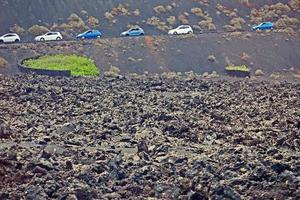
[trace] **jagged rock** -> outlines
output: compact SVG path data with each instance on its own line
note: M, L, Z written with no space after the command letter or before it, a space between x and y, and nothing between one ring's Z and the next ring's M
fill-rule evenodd
M203 79L194 73L168 78L164 75L153 75L146 73L142 75L94 78L66 77L55 78L33 75L27 75L6 77L0 76L1 93L0 104L0 121L10 137L0 138L0 198L9 199L98 199L107 198L128 199L132 198L185 199L258 199L262 197L256 195L264 194L263 198L292 199L297 196L297 178L299 170L297 155L300 145L298 132L299 128L299 93L300 87L299 83L244 80Z

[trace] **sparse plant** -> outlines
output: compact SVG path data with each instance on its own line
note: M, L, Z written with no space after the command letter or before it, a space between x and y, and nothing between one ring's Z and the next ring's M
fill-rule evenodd
M34 25L28 29L28 32L34 35L35 36L43 34L49 31L49 29L47 27L38 25Z
M180 76L175 72L163 72L161 76L166 79L171 80L175 80L180 78Z
M7 60L3 59L5 58L0 57L0 68L3 68L7 66L8 64Z
M240 57L242 59L240 60L246 61L251 57L245 52L243 52Z
M175 16L171 16L167 18L167 21L170 25L174 25L176 22L176 17Z
M216 58L214 55L209 55L208 57L208 61L212 62L216 62L217 59Z
M140 16L140 10L138 9L135 10L131 13L135 16Z
M280 73L276 72L272 73L270 76L270 78L275 79L281 78L279 77L281 76Z
M183 14L181 14L178 16L178 20L183 24L188 24L189 22L187 16Z
M202 17L204 16L204 13L201 8L195 7L191 9L191 12L196 15Z
M20 35L26 32L26 30L20 26L16 24L14 24L14 26L10 28L10 31L16 33Z
M299 20L297 18L293 18L286 16L288 15L283 15L283 17L277 20L275 24L277 28L285 28L293 26L297 26L299 24Z
M115 66L111 66L109 70L104 72L104 75L108 77L115 77L119 75L120 73L120 69L119 68Z
M230 20L230 25L233 26L235 30L242 30L242 28L243 24L244 24L246 23L244 19L240 17L236 18L234 18Z
M153 9L157 15L158 14L159 14L167 12L167 10L163 5L159 5L153 8Z
M300 1L298 0L290 0L289 4L291 7L292 8L295 10L299 10L300 8Z
M104 14L106 19L110 20L110 21L114 19L114 15L109 12L105 12L105 14Z
M96 27L100 26L100 23L98 19L92 16L89 16L87 20L87 24L91 27Z
M257 69L255 72L255 76L264 76L265 74L262 69Z

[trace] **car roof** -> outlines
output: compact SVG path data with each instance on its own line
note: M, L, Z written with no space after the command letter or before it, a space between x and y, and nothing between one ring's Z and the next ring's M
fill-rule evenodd
M134 26L132 27L128 30L135 29L142 29L142 28L138 26Z
M17 34L15 33L7 33L2 36L9 35L16 35L17 37Z
M192 26L189 25L181 25L177 27L184 27L188 28Z

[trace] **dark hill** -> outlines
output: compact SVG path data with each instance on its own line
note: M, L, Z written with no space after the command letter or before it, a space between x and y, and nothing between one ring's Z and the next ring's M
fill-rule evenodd
M250 0L246 1L240 0L191 0L187 1L173 0L150 0L152 1L142 0L137 1L131 0L29 0L0 0L0 33L7 32L15 23L27 30L31 26L35 24L43 25L55 30L59 29L55 24L59 25L66 22L69 16L74 13L84 20L86 26L91 26L88 22L88 17L93 16L99 20L100 28L104 31L106 35L118 35L121 30L125 29L128 25L137 24L143 26L148 34L158 34L164 32L168 29L183 23L188 23L194 26L197 31L211 29L224 30L224 25L229 25L240 26L234 22L229 22L234 18L242 18L241 24L243 29L248 30L253 24L263 20L271 20L275 22L279 19L286 15L293 17L299 18L298 5L292 4L292 0ZM257 10L262 9L260 13L250 14L255 9ZM199 9L190 10L193 8L199 8L202 10L195 14ZM281 28L285 28L292 24L286 24ZM78 27L73 32L79 32ZM274 5L279 2L282 4ZM297 23L293 25L297 26Z

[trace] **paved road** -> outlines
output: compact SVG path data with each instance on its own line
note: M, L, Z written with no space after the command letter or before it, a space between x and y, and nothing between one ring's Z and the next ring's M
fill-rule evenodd
M233 33L234 32L222 31L205 31L201 32L197 32L193 35L200 36L205 36L209 34L210 35L216 35L229 33ZM16 43L0 43L0 45L4 45L21 44L33 44L40 43L42 42L32 41L25 41L27 40ZM153 36L165 36L174 37L183 36L181 35L175 35L157 34L151 34L153 35L148 35L140 36L138 37ZM70 41L81 41L77 39L62 39L64 40L56 41L45 41L48 42L57 42L55 43ZM101 37L101 39L112 38L112 39L116 38L120 38L121 37L111 36L103 36L105 37ZM254 32L248 31L242 30L237 32L250 33L256 33Z

